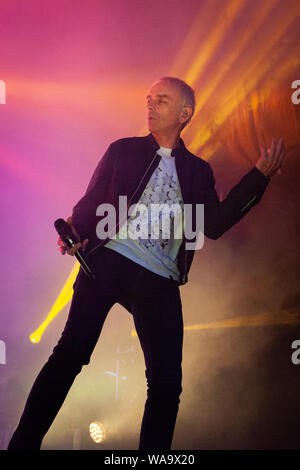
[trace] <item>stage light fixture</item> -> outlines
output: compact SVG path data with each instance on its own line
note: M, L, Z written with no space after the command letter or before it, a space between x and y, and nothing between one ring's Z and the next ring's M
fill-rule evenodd
M89 430L90 436L93 441L98 444L102 443L104 441L105 437L104 427L103 426L101 422L95 421L96 422L92 422L89 426Z

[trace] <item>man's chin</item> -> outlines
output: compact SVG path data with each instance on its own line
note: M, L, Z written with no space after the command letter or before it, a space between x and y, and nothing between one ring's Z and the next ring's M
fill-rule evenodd
M148 121L147 127L148 127L149 132L153 132L157 131L157 126L155 126L155 123L151 121Z

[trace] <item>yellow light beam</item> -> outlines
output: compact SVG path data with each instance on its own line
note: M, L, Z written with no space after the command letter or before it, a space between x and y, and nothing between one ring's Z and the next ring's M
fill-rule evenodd
M226 35L230 26L241 9L245 5L245 0L232 0L225 6L224 11L220 14L219 21L216 22L208 37L203 44L194 60L192 65L186 74L185 81L192 86L196 80L200 76L209 60L210 60L214 52L219 46Z
M217 127L221 127L234 112L238 105L245 99L247 94L253 90L257 82L254 79L244 84L244 88L237 91L236 96L231 102L224 106L223 110L218 110L215 115L215 119ZM212 132L208 125L201 130L201 131L197 133L192 141L189 145L191 152L196 153L199 148L207 144L213 136ZM295 65L288 57L285 63L281 62L280 68L276 71L272 72L273 83L268 86L268 92L277 85L278 80L282 80L289 75L289 74L295 67ZM271 67L265 71L265 76L268 71L272 70ZM258 73L256 77L264 75L262 73ZM257 104L254 103L254 109ZM255 99L251 96L252 101ZM208 155L206 151L206 155Z
M205 323L190 325L184 327L184 330L198 330L205 329L228 328L241 327L281 325L290 325L300 323L300 308L295 308L287 311L279 312L275 313L267 312L259 314L245 315L217 321ZM131 330L131 337L137 337L137 333L135 329Z
M212 18L212 14L220 9L220 0L211 0L208 2L200 2L194 19L185 37L175 59L170 71L170 76L181 76L183 70L186 70L188 64L190 65L194 59L196 53L199 49L201 42L207 36L204 27L207 28L207 25L210 24Z
M248 20L248 28L242 30L241 35L236 40L235 47L228 50L228 52L223 55L222 63L221 60L214 68L214 75L210 78L209 83L205 90L202 89L196 96L196 100L197 104L193 118L194 120L200 111L221 82L224 77L231 69L233 65L242 54L251 39L255 34L267 17L277 0L268 0L262 4L260 11L255 11L252 16ZM187 75L184 80L187 81L188 77Z
M66 281L52 308L44 321L38 328L35 332L30 335L30 340L34 343L39 342L41 338L43 333L49 324L64 307L71 299L73 294L73 288L72 288L79 270L79 265L77 261Z
M234 80L233 86L229 89L224 90L223 95L219 97L218 108L215 114L215 121L219 127L246 97L256 84L265 77L272 68L278 57L282 57L282 51L279 47L277 51L273 50L274 46L280 39L299 13L300 11L300 3L297 12L293 12L287 11L285 16L274 30L256 52L252 62L244 70L240 72L239 80ZM205 126L203 126L202 131L197 133L190 146L192 152L194 152L207 141L210 135L210 122Z

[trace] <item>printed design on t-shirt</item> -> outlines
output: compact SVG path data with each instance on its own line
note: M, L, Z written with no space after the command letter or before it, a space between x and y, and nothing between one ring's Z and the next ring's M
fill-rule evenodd
M149 248L165 249L176 234L176 238L182 238L182 232L183 208L183 203L178 181L175 176L158 166L151 178L139 201L135 208L134 215L128 220L128 235L134 238L133 233L138 231L142 234L138 237L139 243ZM168 206L165 213L169 218L169 223L162 223L164 212L159 205L165 204ZM130 223L134 221L134 228Z

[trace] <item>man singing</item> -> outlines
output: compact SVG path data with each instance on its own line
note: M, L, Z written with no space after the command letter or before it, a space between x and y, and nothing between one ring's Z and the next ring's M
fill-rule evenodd
M73 381L84 365L88 364L108 313L115 303L119 303L131 313L145 358L147 386L147 396L141 428L139 450L170 450L182 389L182 351L183 331L182 308L179 287L187 282L195 250L188 247L183 218L172 215L173 229L170 237L161 236L160 228L154 237L155 227L159 227L160 215L150 211L135 213L121 212L119 206L120 196L126 197L127 207L134 205L147 208L154 204L174 205L180 213L189 204L194 210L197 204L204 206L204 235L215 240L241 219L261 198L272 176L280 172L284 154L284 142L273 139L270 149L261 148L261 154L256 164L232 189L225 200L220 202L216 192L213 171L207 162L189 152L180 136L182 130L191 119L195 108L195 93L183 80L164 76L153 84L146 99L149 135L145 136L120 139L110 145L96 168L85 194L76 205L68 221L79 241L71 250L59 239L60 251L72 255L81 247L96 277L96 281L91 281L81 268L74 284L74 292L67 322L58 343L34 383L18 426L8 446L9 450L40 449L42 440L64 401ZM107 236L103 236L105 221L104 203L115 209L115 225L108 224ZM129 236L139 231L145 236Z

